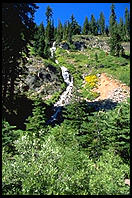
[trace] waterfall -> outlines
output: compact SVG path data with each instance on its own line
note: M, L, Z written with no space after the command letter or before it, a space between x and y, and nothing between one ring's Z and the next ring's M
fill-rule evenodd
M60 113L63 106L64 106L70 103L72 94L73 82L73 78L70 74L67 68L63 66L61 68L62 74L62 78L63 76L64 81L67 85L67 86L66 90L62 93L59 99L54 105L54 110L55 112L48 121L47 124L49 124L55 121L56 120L57 120L58 113Z
M54 112L55 112L48 121L47 124L53 123L56 119L57 121L57 117L58 115L61 111L63 106L64 106L70 103L72 95L73 82L73 78L70 74L67 68L63 66L61 68L62 76L64 80L64 81L67 85L66 89L61 95L59 99L54 105ZM50 49L51 53L51 57L54 57L56 49L56 42L53 42L53 46ZM56 63L59 64L58 60L55 60Z

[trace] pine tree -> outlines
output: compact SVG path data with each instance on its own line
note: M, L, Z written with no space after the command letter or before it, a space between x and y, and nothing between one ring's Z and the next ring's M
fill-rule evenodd
M28 51L27 44L33 39L34 29L35 25L33 21L33 17L35 12L38 7L33 3L23 4L25 3L3 3L2 6L2 91L3 101L5 102L7 92L10 99L10 101L12 101L14 96L15 82L16 80L19 76L21 70L20 69L18 61L22 58L22 52L23 52L27 55L28 55Z
M57 34L57 38L56 39L58 43L60 43L63 37L63 28L62 24L60 20L58 20Z
M45 41L45 32L43 22L39 25L41 26L36 27L36 32L34 36L34 40L33 45L35 54L36 54L42 57L46 57L44 55Z
M109 36L109 29L107 25L106 24L105 31L106 36Z
M53 13L52 9L49 7L51 6L47 6L46 12L45 12L47 24L48 24L49 21L51 21Z
M83 25L82 34L87 35L89 32L89 26L88 17L86 15L85 20Z
M67 25L67 40L71 45L72 43L72 38L73 34L70 22L68 20Z
M116 28L117 30L117 24L116 19L115 8L114 4L112 4L111 9L111 13L109 23L110 24L109 27L109 32L111 36L112 34L115 30Z
M121 45L121 41L122 41L120 33L119 35L119 30L117 25L115 11L115 7L113 3L111 7L110 23L109 32L110 30L110 38L109 42L110 46L110 51L111 55L117 55L115 56L123 55L123 47Z
M51 27L51 34L50 32L51 36L51 41L54 41L55 40L54 33L55 28L54 25L54 20L52 18Z
M120 16L120 21L118 25L118 30L121 37L121 40L124 41L125 35L125 28L123 22L123 20Z
M50 53L51 41L51 21L49 21L46 27L45 34L45 44L44 53L46 58L49 58L50 57Z
M50 48L54 39L54 31L53 33L54 27L52 17L53 13L51 8L48 6L45 13L46 17L47 25L45 31L45 44L44 53L47 58L50 57Z
M98 30L96 21L94 15L92 13L91 17L90 26L91 32L93 35L97 35L98 34Z
M71 30L73 34L73 35L80 34L81 30L81 28L75 18L73 14L72 15L70 19L71 19Z
M98 21L100 32L100 34L104 34L105 30L105 18L103 12L101 12L100 14L99 23Z
M117 31L113 31L111 36L110 37L109 43L110 45L110 51L111 55L116 55L117 56L122 55L123 51L123 47L121 45L121 40L122 42L121 37Z
M63 40L67 40L68 31L67 30L67 22L68 24L67 20L64 24L63 29Z
M130 17L127 7L125 10L125 26L124 24L125 28L125 40L128 41L130 40Z

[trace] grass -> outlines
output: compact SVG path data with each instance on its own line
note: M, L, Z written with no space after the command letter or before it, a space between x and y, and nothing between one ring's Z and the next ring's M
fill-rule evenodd
M83 84L83 75L95 74L100 73L106 73L116 79L121 81L121 82L127 84L125 85L130 86L130 62L129 58L112 56L110 54L106 55L104 51L97 48L91 48L93 49L88 48L83 51L77 51L69 50L69 54L67 50L66 50L58 48L56 52L56 57L59 62L59 65L62 66L62 65L68 68L74 79L74 86L79 88L80 87L81 88ZM129 57L129 52L126 52L126 57Z

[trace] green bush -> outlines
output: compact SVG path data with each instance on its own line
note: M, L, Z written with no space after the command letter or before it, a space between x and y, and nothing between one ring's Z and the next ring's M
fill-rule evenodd
M6 151L13 154L15 150L14 149L14 141L21 135L23 131L21 130L15 130L16 126L11 126L7 121L3 120L2 123L2 145Z
M59 146L55 139L53 135L45 137L45 141L41 142L41 149L38 149L38 143L35 139L32 143L29 137L27 134L16 141L15 145L18 152L18 156L17 154L11 162L5 156L5 152L3 155L3 194L10 195L22 194L23 195L52 195L50 194L59 195L64 195L89 194L88 183L89 185L89 174L91 174L92 166L93 162L89 160L88 156L74 148L67 147L63 148ZM14 188L11 187L14 186Z
M44 102L48 105L52 105L56 102L57 102L60 96L60 92L58 91L59 92L55 92L50 99L48 99ZM63 86L64 88L64 83Z
M39 133L37 132L41 129L44 129L45 127L46 120L45 118L45 114L46 106L44 102L43 102L41 98L37 97L39 98L35 98L34 103L34 107L32 111L32 116L29 116L25 124L26 124L26 131L28 131L28 132L32 138L35 137L39 137ZM45 132L46 134L46 129Z
M130 194L130 187L125 185L125 180L126 178L130 178L130 173L129 166L123 163L123 162L119 156L114 152L112 148L110 148L110 149L103 152L103 154L97 162L94 167L95 167L92 174L90 176L89 188L91 196L92 195L126 195Z

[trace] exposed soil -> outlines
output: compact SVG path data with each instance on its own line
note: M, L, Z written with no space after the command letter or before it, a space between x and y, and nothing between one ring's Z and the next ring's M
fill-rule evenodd
M115 91L119 90L117 95L116 93L116 95L117 101L122 95L122 101L129 95L130 89L129 87L124 84L123 84L119 81L107 76L106 73L102 73L99 78L98 87L93 89L95 90L93 91L99 92L100 94L100 95L96 100L96 101L101 100L110 99L108 98L113 99L110 97L115 96Z

